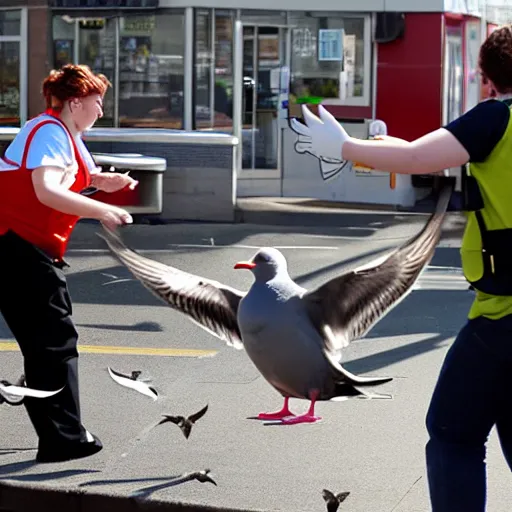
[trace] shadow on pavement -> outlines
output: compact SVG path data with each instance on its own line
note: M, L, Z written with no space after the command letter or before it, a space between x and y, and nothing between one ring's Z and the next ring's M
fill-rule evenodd
M140 488L130 493L131 497L139 498L139 499L148 497L155 492L169 488L178 485L184 484L194 480L192 479L184 479L182 475L170 475L172 476L164 477L124 479L114 480L110 479L100 480L96 480L80 483L79 487L99 486L103 485L122 484L132 483L155 482L165 482L162 483Z
M71 477L79 475L97 473L102 472L99 470L93 470L83 469L81 470L64 470L52 472L44 473L13 476L8 477L8 479L13 481L28 482L34 482L49 481ZM7 474L1 473L5 476Z
M439 334L425 338L419 341L406 344L374 354L347 361L342 361L343 367L355 374L368 374L394 364L426 353L441 348L441 344L451 337L450 336Z
M76 325L80 327L122 331L143 332L163 332L161 325L155 322L141 322L134 324L130 325L108 324L83 324L77 323Z

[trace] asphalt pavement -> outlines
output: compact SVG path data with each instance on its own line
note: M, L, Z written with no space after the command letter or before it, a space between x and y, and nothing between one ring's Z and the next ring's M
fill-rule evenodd
M112 510L217 510L309 512L326 510L321 489L351 493L338 510L345 512L429 512L424 456L426 437L424 418L442 360L466 316L473 296L459 272L460 218L451 215L433 261L414 292L387 315L365 338L350 345L344 355L345 368L358 374L394 376L394 380L378 388L393 395L393 400L352 400L317 404L317 411L324 419L316 424L282 426L249 419L261 411L275 410L283 404L280 396L258 373L244 352L229 347L156 299L107 253L104 242L96 236L97 224L81 223L72 238L68 259L71 267L66 271L74 304L74 318L80 333L80 375L83 422L104 444L104 450L91 458L55 464L36 464L34 460L37 441L23 407L0 406L0 512L18 512L22 510L81 512ZM251 257L259 246L278 246L288 259L290 273L303 287L313 287L393 247L420 230L427 216L403 213L354 211L337 214L335 221L317 222L248 224L171 223L166 225L134 225L122 230L129 244L149 257L244 290L251 286L251 273L233 269L234 262ZM489 512L509 512L512 499L511 478L493 431L488 449ZM0 324L0 378L14 380L21 374L22 359L5 324ZM123 372L141 370L161 394L157 401L117 385L108 375L107 366ZM169 423L150 429L164 414L190 415L208 404L208 410L186 439L178 427ZM215 484L186 478L189 473L209 469ZM292 411L303 411L309 405L305 401L290 400Z

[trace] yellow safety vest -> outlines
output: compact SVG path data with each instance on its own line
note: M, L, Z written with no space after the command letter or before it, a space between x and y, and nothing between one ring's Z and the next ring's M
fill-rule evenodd
M483 200L484 205L481 214L488 230L512 228L512 114L504 135L484 162L469 163L469 172L477 180ZM467 212L467 221L460 251L464 275L470 281L475 281L483 277L484 267L482 253L482 242L481 235L475 212ZM512 313L512 296L499 296L487 294L477 290L475 299L469 313L469 318L475 318L481 316L493 319L497 319Z

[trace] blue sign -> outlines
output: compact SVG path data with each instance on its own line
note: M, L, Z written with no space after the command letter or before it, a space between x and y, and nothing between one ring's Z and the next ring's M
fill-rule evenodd
M318 61L343 61L343 36L344 32L343 29L320 29L318 33Z

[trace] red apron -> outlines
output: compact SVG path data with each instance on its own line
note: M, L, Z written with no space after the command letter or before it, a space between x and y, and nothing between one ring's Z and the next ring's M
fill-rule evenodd
M17 165L16 169L12 170L0 171L0 236L10 230L42 250L50 257L58 262L62 261L72 231L80 217L60 212L41 203L36 195L32 181L32 170L26 168L29 147L37 130L46 124L57 124L63 126L69 135L78 169L74 182L69 190L78 193L89 186L91 182L89 171L83 160L73 137L64 123L58 120L58 114L52 110L47 110L44 114L51 115L55 119L43 119L33 127L27 138L22 159L21 166L4 157L3 160L10 165Z

